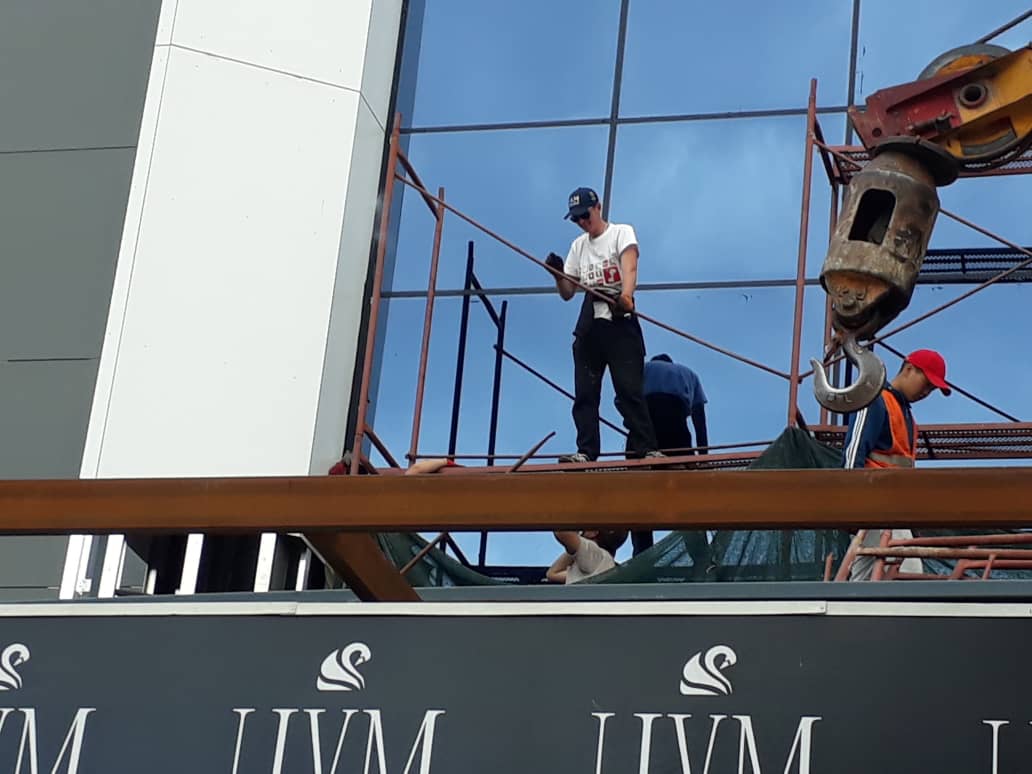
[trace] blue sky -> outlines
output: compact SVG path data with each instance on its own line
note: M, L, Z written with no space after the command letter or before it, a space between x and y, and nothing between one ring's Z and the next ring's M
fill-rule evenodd
M634 224L641 246L640 282L793 278L796 266L805 122L800 116L629 125L618 130L611 220ZM811 77L817 77L820 106L846 104L851 0L746 1L631 0L620 115L624 116L804 107ZM523 0L520 4L478 0L427 0L414 111L405 127L608 117L620 1ZM533 254L565 253L577 230L562 218L567 192L582 184L602 190L608 138L608 127L583 127L418 134L410 137L409 155L428 187L445 186L448 201ZM1032 381L1022 312L1028 289L1013 285L990 289L891 341L897 349L937 348L948 358L950 380L1026 420L1031 413L1023 388ZM913 79L938 54L972 40L1028 9L1028 0L954 0L947 8L930 0L862 0L857 101L879 88ZM645 292L637 298L641 311L781 370L789 370L793 296L790 288ZM644 327L648 352L666 352L698 371L708 393L712 444L773 439L785 427L788 383L718 355L651 326ZM375 399L375 430L399 458L409 446L424 299L389 300L382 377ZM553 429L558 433L542 451L559 454L575 448L570 402L508 363L504 369L498 452L520 454ZM511 296L507 349L572 390L571 334L578 305L551 295ZM942 205L1021 244L1032 244L1031 179L1017 176L960 182L940 191ZM467 240L476 240L478 277L488 287L548 285L544 272L452 216L445 223L438 288L461 288ZM446 451L460 309L459 298L443 298L435 307L420 453ZM458 452L486 452L495 331L479 303L473 304ZM408 191L399 232L393 290L426 289L433 226L427 208ZM558 550L550 535L492 535L488 558L491 563L548 563ZM808 275L817 276L824 255L830 192L819 164L814 176ZM935 397L919 405L918 420L925 423L999 420L963 397ZM821 354L822 291L810 289L805 306L803 360ZM988 239L940 216L932 247L992 246ZM902 322L965 291L963 286L920 286ZM1014 49L1032 39L1032 21L993 41ZM831 114L820 120L830 142L844 140L845 117ZM819 416L806 382L800 406L811 423ZM603 444L609 451L623 448L619 436L604 430ZM607 385L602 414L619 422ZM475 538L459 540L475 554Z

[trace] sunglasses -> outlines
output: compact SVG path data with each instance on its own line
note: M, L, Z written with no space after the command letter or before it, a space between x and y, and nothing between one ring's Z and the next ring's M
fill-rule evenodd
M571 221L577 223L584 221L589 220L591 216L590 209L589 211L579 215L571 215L570 218Z

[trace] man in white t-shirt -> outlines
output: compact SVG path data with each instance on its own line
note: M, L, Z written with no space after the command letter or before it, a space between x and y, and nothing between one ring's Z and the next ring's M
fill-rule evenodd
M573 354L575 374L575 396L573 416L577 431L577 453L559 458L564 462L584 462L596 460L600 452L599 409L603 372L609 368L620 412L628 432L627 449L635 457L661 457L643 393L644 343L639 323L634 314L634 292L636 287L639 250L634 229L629 225L609 223L602 218L601 206L596 192L589 188L578 188L569 196L567 217L584 232L573 241L565 261L552 252L545 263L558 273L554 274L559 295L565 300L572 299L577 289L571 278L606 295L610 300L601 300L587 293L574 332Z
M554 531L555 538L564 546L565 550L551 565L546 574L547 580L554 583L573 584L616 567L614 556L619 547L627 540L627 530L584 530L579 533L574 531Z

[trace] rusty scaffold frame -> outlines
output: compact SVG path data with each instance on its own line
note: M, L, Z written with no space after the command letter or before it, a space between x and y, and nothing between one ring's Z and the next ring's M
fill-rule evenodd
M815 80L811 82L806 125L802 199L801 204L790 369L786 372L743 356L641 312L639 318L690 341L789 382L787 419L790 426L802 420L798 407L798 388L813 371L801 371L801 346L805 289L816 282L806 277L813 169L818 153L832 189L829 233L836 225L841 195L853 172L861 167L866 153L862 147L827 145L819 122ZM445 201L443 187L434 197L400 148L397 127L392 137L385 180L383 212L389 212L397 181L417 192L431 211L435 224L418 369L408 461L432 455L421 454L418 446L442 231L445 212L449 212L527 260L551 272L541 260ZM1032 423L1026 423L957 385L950 384L959 393L1007 420L1011 424L971 423L926 426L922 435L922 456L936 458L932 442L947 441L942 454L952 459L1008 459L1032 457ZM366 422L373 357L386 254L388 222L383 218L377 252L356 429L352 449L360 449L368 436L392 467L399 466ZM972 289L926 313L879 336L876 340L887 351L901 355L884 340L997 283L1018 274L1032 265L1032 252L944 209L943 213L1029 258L994 273ZM696 468L745 466L759 452L731 452L726 450L761 445L768 442L747 442L689 450L709 453L670 457L670 464ZM814 428L823 442L841 442L844 426L830 423L827 411L822 409L820 423ZM1009 165L979 174L983 176L1032 173L1032 154L1027 154ZM497 354L508 358L556 390L570 397L570 393L497 344ZM453 414L452 438L447 456L486 460L488 464L513 455L496 455L491 447L486 455L454 453L455 418ZM635 466L638 461L620 460L609 463L588 463L563 469ZM474 293L486 302L489 294L473 277ZM824 330L826 346L831 338L827 303ZM505 318L489 306L488 311L497 326ZM526 469L552 470L556 466L531 464ZM492 407L492 441L493 445L497 406ZM456 381L460 382L464 337L460 342L460 366ZM361 454L352 459L352 473L357 473ZM495 363L496 402L499 362ZM955 251L932 251L940 255ZM585 292L595 292L577 283ZM833 368L841 357L828 364Z
M640 318L697 344L789 381L788 425L801 424L798 402L798 388L812 372L802 372L800 362L804 297L807 284L815 284L806 275L813 169L819 153L832 192L828 234L836 225L841 194L852 173L864 162L864 149L851 146L831 146L825 141L818 118L816 79L811 84L808 102L790 369L788 373L740 355L639 312ZM421 457L418 445L443 222L447 211L536 265L548 270L544 262L445 201L443 187L434 197L400 148L397 129L391 140L383 212L389 212L396 181L416 191L428 206L435 223L419 361L410 446L406 456L410 463ZM927 426L921 429L921 456L933 459L1008 459L1032 457L1032 423L1025 423L956 385L951 385L961 394L1008 420L1009 424L971 423ZM505 306L501 316L489 306L488 310L501 334L496 349L494 405L492 409L491 438L487 455L455 455L454 443L465 337L461 341L449 456L487 460L487 467L448 472L465 475L489 471L496 461L508 456L495 454L499 368L503 354L569 398L569 393L502 348ZM369 436L382 452L384 448L366 422L372 355L376 342L376 315L381 296L388 224L384 218L376 261L370 323L367 333L366 360L359 400L359 419L352 449L362 449L363 436ZM746 466L759 452L728 452L712 446L669 458L667 465L700 469L740 468ZM1032 265L1032 257L993 274L971 290L927 313L878 337L884 349L903 357L883 340ZM613 468L656 467L655 462L619 460L562 466L527 462L537 448L522 456L518 463L525 472ZM841 444L845 426L828 422L827 412L822 410L820 426L813 428L817 437L826 443ZM943 213L1027 256L1031 252L948 211ZM1017 174L1032 171L1032 157L1025 156L1004 168L981 174ZM488 295L475 279L471 282L472 246L467 266L466 299L472 286L486 303ZM824 331L826 345L830 340L829 309L826 303ZM763 445L764 441L727 445L732 448ZM352 472L358 472L358 454L352 462ZM385 457L394 468L399 467L389 453ZM431 545L449 538L443 532ZM484 563L484 546L481 542L480 565ZM468 313L464 306L463 331Z
M813 372L801 370L803 315L806 287L817 283L806 276L813 169L818 153L832 190L828 233L835 229L842 193L853 173L863 165L867 152L861 147L828 145L819 124L815 80L811 82L806 124L803 178L790 365L787 372L746 357L638 311L639 318L687 340L789 382L787 420L789 426L802 423L798 403L798 388ZM421 457L442 455L419 453L419 439L443 222L447 211L530 262L550 271L544 262L445 201L443 187L433 196L400 148L397 118L385 175L383 212L389 213L397 181L418 193L427 205L435 223L409 448L406 457L410 463ZM1032 423L1027 423L951 382L957 392L1010 423L967 423L923 426L920 456L929 459L1005 459L1032 458ZM999 263L999 250L931 251L933 262L958 252L961 256L962 276L950 276L951 282L963 282L989 274L979 284L940 306L884 333L874 341L887 351L903 356L884 340L917 324L996 283L1010 279L1025 280L1032 264L1031 251L944 209L943 214L1004 245L1027 259L992 272L991 267ZM505 305L500 315L489 303L489 294L474 277L470 285L468 262L465 302L473 292L482 300L500 333L496 353L490 440L488 454L456 454L455 439L465 337L461 338L448 457L485 460L488 466L517 455L494 454L501 359L506 358L568 398L570 393L503 347ZM393 468L400 466L366 422L379 307L381 299L389 222L383 217L376 259L355 436L351 448L360 451L367 436ZM765 445L769 441L753 441L686 450L669 458L669 465L704 469L744 467L760 452L733 450ZM824 443L841 443L845 425L830 422L828 411L821 409L820 422L812 428ZM1032 173L1032 152L1003 167L982 172L978 176ZM631 459L566 466L561 469L632 467L643 463ZM825 304L824 344L831 342L830 310ZM555 470L556 466L524 461L526 470ZM838 357L827 364L833 380L839 380ZM358 453L352 458L351 473L357 473L364 457ZM965 259L985 264L978 273L969 272ZM622 456L622 452L610 452L602 456ZM943 282L941 269L933 278ZM468 311L464 304L463 332Z
M417 192L427 205L434 219L435 227L418 366L410 443L406 458L410 461L432 455L420 454L418 449L434 304L437 295L436 280L444 215L448 212L547 272L554 272L541 260L445 201L443 187L436 196L429 191L400 147L400 118L396 117L385 175L382 213L389 213L393 203L395 184L399 182ZM382 217L371 292L369 322L367 327L363 368L358 398L357 422L351 450L361 450L367 436L382 453L386 450L367 421L380 304L382 300L389 225L387 217ZM638 311L639 318L692 342L772 375L789 380L788 373L725 348ZM741 454L708 454L670 457L669 464L686 464L692 467L725 466L733 457L741 464L758 456L759 452L746 452ZM573 396L508 351L500 353L557 391ZM685 450L694 452L762 445L767 441ZM494 460L513 455L496 455L489 451L486 455L458 455L467 458L483 459L493 464ZM352 457L351 474L357 474L364 456L357 454ZM626 467L644 463L633 460L622 460L610 466ZM585 292L604 298L597 291L575 282ZM593 463L579 467L597 468L608 463ZM527 465L528 469L546 469L554 466ZM478 287L476 293L486 299L487 291ZM395 468L394 458L388 454L384 457ZM578 466L562 466L566 470L575 470ZM398 167L403 168L408 176L400 174ZM447 456L456 456L452 448Z

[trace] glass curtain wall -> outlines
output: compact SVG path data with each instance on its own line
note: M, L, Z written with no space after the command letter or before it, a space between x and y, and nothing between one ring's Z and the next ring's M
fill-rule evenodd
M1025 10L1022 0L957 0L946 15L929 0L799 0L788 4L741 0L702 4L685 0L525 0L518 4L473 0L426 0L407 45L419 50L400 87L415 98L401 125L409 157L431 191L444 186L448 202L537 257L565 253L579 230L563 219L567 194L577 186L593 186L602 196L610 220L634 225L641 245L639 309L665 322L783 371L789 371L802 186L806 104L810 78L817 78L821 125L830 143L848 142L845 108L879 88L913 79L936 55L981 36ZM475 273L497 311L507 301L506 352L572 392L571 334L580 300L563 304L544 271L449 213L444 226L419 453L448 452L468 241L475 241ZM386 333L379 343L374 428L399 460L408 451L434 221L416 193L405 189L385 293ZM786 425L788 383L644 323L647 352L665 352L698 372L707 394L711 444L773 440ZM1018 411L984 340L992 337L1001 349L1021 347L1015 313L1023 287L1013 285L977 297L893 341L902 350L932 346L948 354L951 378L990 401ZM508 358L503 368L496 452L516 458L551 431L557 434L540 452L553 456L576 449L570 401ZM456 452L471 455L487 453L497 329L482 301L471 301ZM942 192L943 205L1021 243L1032 243L1027 177L961 181ZM489 564L547 564L557 551L550 535L496 535L486 556ZM827 243L831 191L818 161L813 180L807 276L816 279ZM931 400L920 408L922 422L996 421L995 416L968 400ZM802 360L821 354L824 294L811 285L805 300ZM984 247L988 240L941 218L932 247ZM965 289L921 285L905 320ZM800 410L811 424L820 418L807 381L800 392ZM994 41L1015 48L1029 38L1026 24ZM620 425L607 378L601 414ZM622 435L603 428L603 447L610 452L623 450ZM1008 366L1007 379L1026 380L1026 357ZM459 539L475 561L476 537Z

